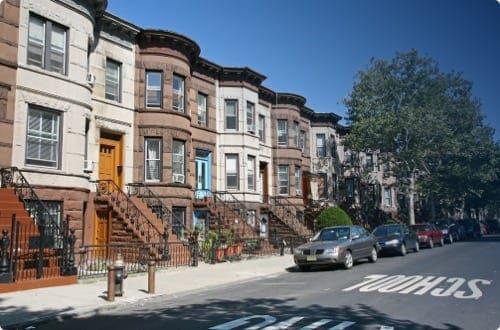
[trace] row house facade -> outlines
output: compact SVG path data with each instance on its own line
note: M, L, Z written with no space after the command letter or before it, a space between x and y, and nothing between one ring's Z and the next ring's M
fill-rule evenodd
M234 229L239 235L269 238L288 227L288 234L310 235L314 224L308 217L311 205L333 205L348 201L353 205L361 205L361 182L372 182L382 187L375 203L391 213L397 207L390 179L378 170L377 153L354 155L342 147L342 139L349 130L338 124L340 117L332 113L318 113L307 107L305 97L291 93L274 91L264 86L265 76L247 67L225 67L200 57L201 49L196 42L180 34L166 30L144 29L106 12L107 1L49 0L5 0L0 3L0 22L2 33L0 71L0 164L2 168L16 167L37 193L40 199L49 203L52 217L69 220L69 227L75 230L77 246L101 244L132 239L142 241L174 236L179 240L196 227L203 234L221 227ZM142 222L145 227L125 235L123 227ZM138 205L133 217L120 206L125 202ZM363 172L359 170L359 159L365 164Z

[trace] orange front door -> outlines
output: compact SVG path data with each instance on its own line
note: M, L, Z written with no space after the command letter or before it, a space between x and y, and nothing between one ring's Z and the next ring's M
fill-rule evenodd
M95 216L95 221L94 225L95 231L95 244L105 244L109 243L110 237L110 211L105 211L97 210Z
M121 158L121 140L119 136L109 136L105 138L101 138L100 143L99 171L99 180L112 180L121 188L122 169Z

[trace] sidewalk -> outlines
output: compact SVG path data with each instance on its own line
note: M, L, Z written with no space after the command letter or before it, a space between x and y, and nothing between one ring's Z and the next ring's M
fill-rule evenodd
M147 273L129 276L124 282L124 297L116 297L114 302L106 302L107 279L103 278L72 285L13 292L0 294L0 328L16 328L59 316L80 315L92 316L107 308L115 308L121 304L130 304L141 300L164 295L173 295L185 292L255 279L263 277L285 273L287 269L294 266L293 259L290 255L283 256L266 256L231 262L220 263L213 265L201 262L198 267L185 267L156 270L155 283L155 294L148 294L148 280Z

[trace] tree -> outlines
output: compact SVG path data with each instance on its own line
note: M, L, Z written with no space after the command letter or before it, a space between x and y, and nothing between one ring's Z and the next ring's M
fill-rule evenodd
M373 58L368 69L359 72L352 91L345 103L351 128L344 142L347 147L359 151L378 151L381 155L385 155L399 190L406 195L408 203L408 217L410 225L415 223L415 197L424 183L428 184L429 189L437 189L437 173L447 171L451 166L458 165L458 158L468 156L473 146L481 144L479 137L484 133L479 101L472 97L472 84L462 78L460 74L454 72L446 73L441 72L436 62L429 58L419 56L415 49L405 53L397 53L391 62ZM439 181L443 189L448 189L450 185L444 185Z
M344 210L337 206L333 206L325 209L318 215L317 222L317 230L321 229L325 227L333 226L348 225L352 225L352 222L348 214Z

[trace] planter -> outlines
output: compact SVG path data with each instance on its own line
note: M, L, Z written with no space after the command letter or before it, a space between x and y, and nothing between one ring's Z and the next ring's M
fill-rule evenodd
M230 257L231 257L235 254L234 250L234 246L233 245L229 245L231 246L226 247L225 252L225 256Z
M242 254L243 248L243 244L237 244L233 245L234 254L237 256L241 256Z
M223 260L225 253L225 249L221 248L217 248L216 250L215 248L215 260L219 261L222 260Z

